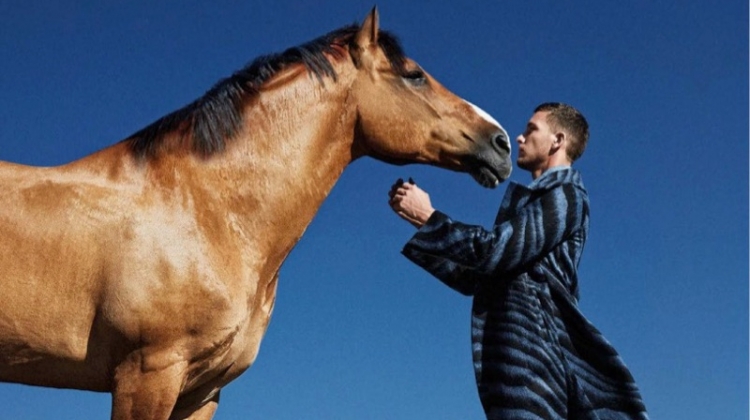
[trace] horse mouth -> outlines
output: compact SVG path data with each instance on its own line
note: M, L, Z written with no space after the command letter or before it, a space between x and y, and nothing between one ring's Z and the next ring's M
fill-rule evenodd
M469 174L483 187L492 189L497 187L501 183L505 181L510 175L511 169L511 165L499 165L499 168L491 164L480 159L473 160L469 166Z
M501 183L500 178L490 167L483 166L476 169L470 171L470 175L483 187L492 189L497 187Z

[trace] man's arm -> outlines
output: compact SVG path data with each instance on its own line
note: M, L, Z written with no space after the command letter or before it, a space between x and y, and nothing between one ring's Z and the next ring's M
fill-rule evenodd
M418 228L422 227L434 213L435 216L442 215L433 208L428 194L415 185L411 177L407 184L401 179L397 180L389 192L389 203L396 214ZM451 288L465 295L473 295L476 284L476 277L461 266L447 259L438 257L423 253L403 253L411 261L420 266Z
M424 269L450 288L466 296L473 296L476 288L478 277L475 273L447 259L422 253L409 252L405 249L402 253L410 260Z
M423 260L429 258L444 259L480 276L498 275L522 269L549 252L583 225L583 219L587 210L587 198L583 192L571 184L564 184L546 192L537 199L527 205L514 217L488 230L480 226L469 225L454 221L437 210L407 244L403 251L411 260Z

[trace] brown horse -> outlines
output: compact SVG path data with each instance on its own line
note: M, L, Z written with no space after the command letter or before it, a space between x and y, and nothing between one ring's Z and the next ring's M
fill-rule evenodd
M220 389L252 365L273 310L279 268L348 164L365 155L394 164L423 163L472 174L481 184L491 188L508 177L511 169L508 135L489 115L448 91L404 54L393 36L378 29L378 13L373 9L362 25L342 28L284 53L263 57L219 83L198 100L112 146L61 167L35 168L0 161L0 380L41 386L112 392L112 419L211 419L218 404Z

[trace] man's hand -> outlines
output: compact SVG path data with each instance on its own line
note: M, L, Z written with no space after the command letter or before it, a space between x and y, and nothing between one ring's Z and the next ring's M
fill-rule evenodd
M406 184L402 179L398 179L389 192L389 204L396 214L419 229L426 222L435 210L432 206L428 194L417 186L411 179Z

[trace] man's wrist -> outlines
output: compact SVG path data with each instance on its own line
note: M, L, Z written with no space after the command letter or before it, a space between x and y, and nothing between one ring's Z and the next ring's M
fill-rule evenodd
M434 208L430 208L430 209L424 212L423 213L421 219L422 224L425 224L429 219L435 211L435 209Z

